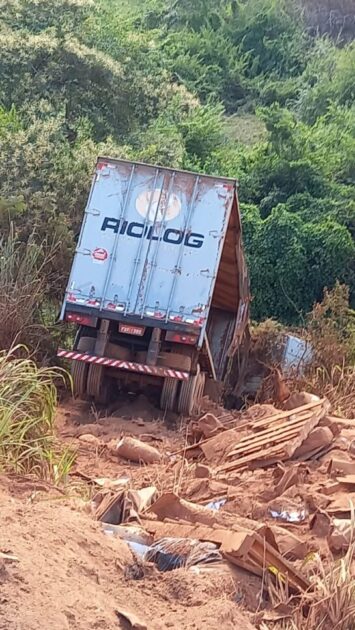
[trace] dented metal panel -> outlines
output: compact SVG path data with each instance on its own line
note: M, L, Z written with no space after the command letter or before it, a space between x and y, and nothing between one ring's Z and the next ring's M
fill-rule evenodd
M173 322L196 327L202 343L233 200L237 197L235 180L206 176L182 171L106 158L99 158L73 263L62 312L62 318L67 305L79 305L91 309L98 316L110 317L110 313L119 314L120 319L131 318L165 322Z

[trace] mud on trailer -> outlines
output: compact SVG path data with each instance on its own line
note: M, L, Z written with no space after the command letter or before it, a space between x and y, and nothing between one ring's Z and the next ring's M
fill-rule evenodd
M238 350L243 342L248 325L249 287L242 246L236 181L128 161L100 157L97 162L61 312L61 319L78 326L73 350L58 349L58 356L71 359L74 393L79 397L92 397L95 401L105 403L116 387L141 390L150 384L160 389L160 407L190 415L203 395L207 381L234 383L238 375L234 374L231 381L231 365L236 372Z

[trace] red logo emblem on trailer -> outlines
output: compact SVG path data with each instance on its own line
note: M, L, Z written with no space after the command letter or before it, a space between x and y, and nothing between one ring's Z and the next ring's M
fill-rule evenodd
M105 262L108 257L108 253L106 249L102 248L97 248L92 251L92 257L95 262Z

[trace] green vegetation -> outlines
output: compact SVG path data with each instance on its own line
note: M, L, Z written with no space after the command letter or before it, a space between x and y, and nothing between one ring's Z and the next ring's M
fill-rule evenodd
M43 478L57 482L63 480L73 461L73 454L68 450L57 445L54 436L54 419L57 397L53 380L65 377L58 370L44 367L38 368L34 362L27 357L18 357L19 353L24 352L25 348L17 347L8 352L4 351L0 353L0 470L22 473L28 473L35 474Z
M332 288L337 280L348 285L352 305L355 299L355 45L350 30L317 36L315 15L291 0L146 0L141 3L115 0L0 0L0 228L7 239L12 221L19 248L30 238L51 258L47 265L44 300L60 298L70 262L74 235L79 227L96 154L109 154L238 178L245 239L253 297L253 317L260 319L270 316L291 324L302 322L315 301L321 300L324 287Z

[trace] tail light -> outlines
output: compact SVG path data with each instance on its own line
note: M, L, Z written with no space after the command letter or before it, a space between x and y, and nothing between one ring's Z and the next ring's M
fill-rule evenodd
M182 333L178 333L171 331L167 331L165 337L166 341L185 344L190 345L194 345L196 344L198 340L198 336L196 335L191 335Z
M93 327L96 327L97 323L97 318L95 318L84 315L73 313L66 313L65 317L65 321L72 323Z

